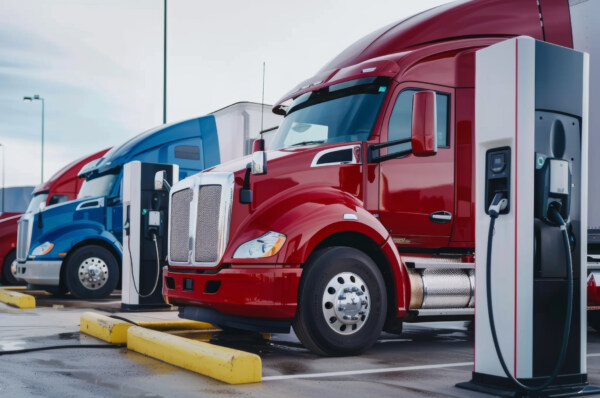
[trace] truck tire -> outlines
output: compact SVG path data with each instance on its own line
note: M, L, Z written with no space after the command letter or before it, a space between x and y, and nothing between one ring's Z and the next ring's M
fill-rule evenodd
M80 299L98 299L108 297L114 290L119 280L119 269L117 261L111 252L105 248L95 245L90 245L79 248L69 256L66 266L65 279L67 287L73 296Z
M385 284L381 273L371 258L357 249L346 247L331 247L320 250L313 255L306 266L301 279L296 316L292 323L295 333L304 346L317 354L329 356L338 355L356 355L370 348L381 334L386 315L387 301Z
M2 270L1 274L2 278L1 279L3 284L9 285L13 285L24 284L17 280L11 269L12 264L16 261L16 254L14 250L9 252L5 258L2 264Z
M600 332L600 310L595 310L593 311L588 311L587 313L589 327L590 325L596 332Z

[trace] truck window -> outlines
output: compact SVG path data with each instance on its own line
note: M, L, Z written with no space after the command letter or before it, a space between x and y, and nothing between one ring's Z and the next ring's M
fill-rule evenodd
M175 147L175 157L179 159L200 160L200 154L199 147L194 145L179 145Z
M34 195L29 203L29 205L26 211L26 213L34 213L45 207L46 200L48 196L48 192L41 192Z
M66 195L53 195L50 199L48 203L48 205L52 205L64 202L68 200L68 196Z
M388 141L411 138L413 95L420 90L414 89L408 89L401 92L397 98L388 125ZM441 93L436 93L437 127L437 138L438 148L449 148L449 125L448 121L449 109L449 95ZM411 148L410 143L391 146L388 153L403 151Z
M270 149L279 149L294 146L327 143L361 141L369 139L387 91L390 79L371 77L348 81L303 94L295 99L274 138Z

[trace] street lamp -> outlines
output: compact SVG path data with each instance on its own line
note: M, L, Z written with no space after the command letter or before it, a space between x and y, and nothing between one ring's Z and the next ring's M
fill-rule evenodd
M41 183L45 182L44 181L44 107L45 103L43 98L36 94L32 97L28 96L23 97L23 101L26 102L31 102L34 100L40 100L42 103L42 112L41 117L42 115L41 136Z

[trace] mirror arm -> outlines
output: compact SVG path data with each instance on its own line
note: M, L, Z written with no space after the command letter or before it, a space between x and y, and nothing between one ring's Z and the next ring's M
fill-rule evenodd
M403 139L391 141L383 143L375 144L369 146L369 162L379 163L387 160L405 156L412 153L412 148L401 152L388 153L387 155L380 156L374 152L379 150L379 149L402 144L411 143L412 137L407 139Z
M241 204L252 204L252 192L250 188L250 178L252 165L249 163L247 164L242 188L240 190L239 200Z
M391 146L402 144L410 143L412 139L413 138L406 138L408 139L403 139L391 141L386 142L377 144L372 144L370 147L371 150L375 150L388 147Z
M170 193L171 189L171 187L170 185L166 179L163 179L163 189L168 193Z

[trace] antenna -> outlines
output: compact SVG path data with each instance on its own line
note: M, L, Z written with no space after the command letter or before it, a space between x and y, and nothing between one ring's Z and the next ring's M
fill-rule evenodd
M261 110L261 129L260 134L262 139L262 136L264 128L264 97L265 77L265 63L263 60L263 72L262 87L262 91Z

